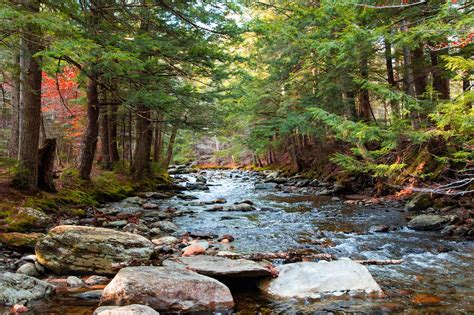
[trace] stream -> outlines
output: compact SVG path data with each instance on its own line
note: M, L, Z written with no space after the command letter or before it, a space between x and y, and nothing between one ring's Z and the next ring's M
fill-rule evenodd
M196 200L183 200L176 197L161 201L161 208L171 206L187 213L174 219L180 230L177 234L188 232L232 235L236 240L230 244L218 244L223 249L241 253L303 250L309 253L330 253L340 257L349 257L353 259L403 259L404 263L400 265L368 266L369 270L386 294L385 298L364 299L345 296L315 301L299 301L295 300L273 301L262 296L252 283L230 284L236 304L235 311L242 314L297 313L391 312L416 314L437 313L474 313L474 242L441 235L437 232L415 232L405 227L405 213L399 204L359 205L349 204L331 197L304 193L287 193L276 188L264 189L255 189L255 184L263 179L258 174L238 171L206 171L205 175L210 191L186 191L185 195L192 195ZM63 295L42 308L48 314L91 314L97 305L97 301L76 299ZM250 199L258 210L248 212L230 211L206 211L215 206L202 204L223 197L228 205ZM375 225L389 225L392 231L384 233L369 233L369 228ZM177 175L191 182L195 182L195 174Z

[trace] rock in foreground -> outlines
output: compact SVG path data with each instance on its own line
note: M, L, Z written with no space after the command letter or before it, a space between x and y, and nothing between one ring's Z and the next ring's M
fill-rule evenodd
M223 284L216 280L185 269L161 267L153 267L143 266L141 267L128 267L121 269L112 281L108 284L104 290L101 301L101 305L116 305L145 304L156 310L162 310L178 312L183 311L187 312L202 311L223 310L232 308L234 304L230 290Z
M244 259L229 259L221 257L201 255L200 256L188 257L182 257L175 260L173 259L169 259L163 262L164 267L165 266L187 268L201 274L214 277L234 277L251 278L271 276L271 271L253 261Z
M346 292L363 292L368 293L377 292L381 292L381 289L375 281L366 267L348 259L344 259L330 262L305 262L288 264L277 267L279 274L278 278L262 280L259 284L260 289L272 297L285 299L290 298L318 298L323 294L338 294Z
M46 267L58 274L115 274L116 270L113 268L113 264L122 263L132 261L140 263L148 261L153 252L153 244L147 239L138 235L123 232L119 232L111 229L79 226L57 226L51 230L46 237L36 244L36 255L39 262Z
M12 305L46 298L54 294L55 290L54 286L44 281L22 274L18 274L7 272L0 274L0 304Z
M98 308L94 311L93 315L158 315L160 314L148 306L136 304L120 307L116 306L103 306Z

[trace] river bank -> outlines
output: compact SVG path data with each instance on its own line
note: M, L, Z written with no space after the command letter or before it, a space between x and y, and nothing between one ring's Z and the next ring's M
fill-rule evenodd
M348 297L319 299L312 303L292 299L283 301L271 299L260 293L254 285L243 285L242 281L226 283L230 288L236 304L234 310L242 312L285 312L327 310L338 311L349 310L372 311L378 310L393 311L413 310L434 311L468 311L472 305L472 292L469 286L469 277L462 276L472 265L472 243L455 236L444 236L436 232L423 231L417 232L406 227L407 212L402 202L386 199L362 200L317 194L315 190L334 189L330 184L313 187L295 187L286 183L300 179L293 179L278 183L280 178L256 172L230 171L204 171L192 174L174 175L181 191L163 191L149 192L98 208L103 215L59 223L73 225L99 226L118 231L126 231L155 241L154 250L158 257L152 264L160 265L164 259L180 255L185 247L191 246L200 251L202 246L206 255L215 255L220 252L231 252L244 255L248 253L298 251L307 254L331 254L338 258L347 257L358 260L371 259L404 259L404 264L389 266L369 266L369 270L386 294L386 298L382 299ZM89 314L97 307L101 295L97 290L103 289L105 285L78 287L68 287L66 277L59 278L48 273L42 276L58 285L57 294L53 301L32 303L31 308L37 310L71 312ZM273 265L278 266L283 261L274 259ZM18 267L18 263L10 266L12 271ZM21 256L32 251L17 252ZM84 291L93 292L80 296ZM84 282L89 276L82 276Z

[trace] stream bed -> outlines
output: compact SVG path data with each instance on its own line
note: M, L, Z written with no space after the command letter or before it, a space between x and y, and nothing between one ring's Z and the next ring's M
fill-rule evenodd
M230 285L236 304L234 311L241 314L300 313L343 313L347 312L424 314L429 313L474 313L474 242L452 237L443 236L436 232L425 232L413 231L405 227L406 213L401 205L393 203L366 206L350 204L336 198L305 193L288 193L276 188L256 189L255 184L263 180L258 174L235 171L208 171L204 174L209 187L209 191L185 191L195 200L184 200L176 197L161 201L161 208L171 206L187 213L174 219L180 230L177 234L188 232L232 235L235 239L233 243L218 245L224 249L242 253L304 250L309 253L331 253L338 257L348 257L354 259L404 259L402 265L368 266L369 270L386 294L386 298L364 299L345 296L332 299L296 301L298 300L273 301L261 295L252 283L234 283ZM64 292L48 304L32 308L43 310L45 314L91 314L97 306L97 299L77 299ZM256 211L208 211L214 206L203 203L224 197L228 206L244 200L253 201ZM384 233L369 233L370 228L377 225L389 225L392 231ZM178 175L189 182L195 182L195 174Z

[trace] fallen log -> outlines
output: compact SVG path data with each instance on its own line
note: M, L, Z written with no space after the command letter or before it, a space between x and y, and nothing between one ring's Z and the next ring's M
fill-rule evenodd
M405 261L403 259L395 260L378 260L372 259L370 260L353 260L356 262L365 265L390 265L397 264L401 264Z
M305 261L324 260L328 261L337 260L337 258L334 254L324 253L312 254L297 252L281 252L273 253L261 252L259 253L255 253L240 255L239 256L233 255L228 256L224 255L221 257L231 258L229 259L241 258L255 261L270 260L274 260L278 259L282 260L286 263L298 262ZM381 260L372 259L368 260L353 260L356 262L365 265L387 265L400 264L404 262L404 259L396 260Z
M287 263L292 262L296 262L318 260L325 260L330 261L336 259L335 255L326 253L315 254L311 254L296 252L287 252L267 253L257 253L245 254L237 257L233 255L229 255L228 257L224 255L223 257L230 258L242 258L255 261L270 260L280 259L285 261Z

